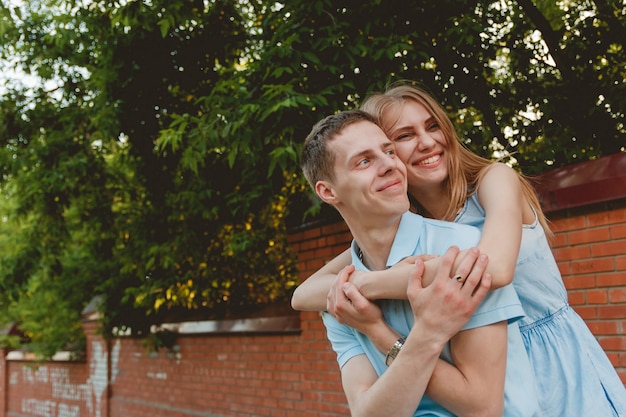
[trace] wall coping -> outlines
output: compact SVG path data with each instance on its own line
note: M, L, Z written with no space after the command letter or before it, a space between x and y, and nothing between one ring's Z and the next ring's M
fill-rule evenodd
M219 333L285 333L300 332L300 319L298 314L281 316L252 318L232 319L193 321L189 321L170 323L164 323L150 330L153 334L161 330L166 330L174 332L181 335L202 334Z
M539 196L543 209L547 213L565 209L626 198L626 152L618 153L552 170L531 178Z

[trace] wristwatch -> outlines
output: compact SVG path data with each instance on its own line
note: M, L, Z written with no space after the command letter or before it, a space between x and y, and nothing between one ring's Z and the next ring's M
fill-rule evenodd
M406 340L407 339L403 336L397 340L387 353L385 363L389 367L393 361L396 357L402 348Z

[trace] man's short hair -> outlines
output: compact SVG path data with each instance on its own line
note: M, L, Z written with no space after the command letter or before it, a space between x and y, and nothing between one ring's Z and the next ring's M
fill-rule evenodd
M375 124L374 118L369 114L361 110L355 109L340 112L326 117L314 125L310 133L305 139L301 155L301 164L305 177L311 186L314 188L316 183L321 180L334 180L334 166L336 154L329 149L328 143L341 133L344 129L350 125L360 121L367 121Z

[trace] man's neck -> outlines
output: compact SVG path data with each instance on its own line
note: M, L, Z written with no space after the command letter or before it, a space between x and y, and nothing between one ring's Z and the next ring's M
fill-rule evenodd
M400 222L400 217L396 220L387 224L383 224L378 227L350 227L351 232L357 244L359 250L357 254L365 266L371 271L387 269L387 262Z

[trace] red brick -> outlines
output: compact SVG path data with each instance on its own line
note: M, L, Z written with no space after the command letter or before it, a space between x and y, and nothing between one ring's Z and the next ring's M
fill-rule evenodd
M626 350L626 336L619 336L615 337L600 337L599 342L603 349L609 351L613 351Z
M567 231L578 230L583 229L587 227L586 220L584 217L577 217L573 218L567 218L551 221L551 228L555 233L563 231Z
M592 257L603 257L615 255L620 255L626 253L626 240L614 240L612 241L604 242L591 245L591 253Z
M626 304L619 305L613 305L599 306L597 307L598 311L598 317L605 319L618 319L626 317Z
M559 269L560 274L564 277L572 274L571 262L569 261L564 262L557 259L557 265Z
M584 306L573 306L574 310L585 320L589 320L596 319L597 317L597 311L596 307Z
M608 295L606 290L589 290L586 294L587 302L590 304L606 304L608 300Z
M626 288L620 288L618 289L612 289L608 291L609 301L611 303L626 303Z
M614 224L622 223L626 222L626 209L619 209L615 210L597 213L591 214L587 216L588 222L588 226L591 228L598 226Z
M568 294L568 298L569 304L573 306L576 305L584 305L585 303L585 293L581 291L569 291Z
M597 274L597 283L598 287L607 287L622 286L626 286L626 271L622 271L624 272L611 273Z
M550 242L552 249L557 248L564 247L568 245L568 238L567 233L560 233L554 235Z
M560 261L566 261L575 260L586 259L591 257L591 251L589 246L577 246L575 247L570 246L557 249L553 249L553 253L556 259Z
M579 276L563 277L564 284L568 290L581 289L590 288L594 288L596 285L595 277L592 275L583 275Z
M572 273L576 275L581 274L587 274L592 273L614 271L615 269L615 261L611 258L603 258L599 259L595 258L597 259L578 261L580 262L572 262Z
M349 233L349 230L346 224L342 221L336 223L323 226L322 229L323 234L328 235L344 233Z
M617 322L613 321L596 321L592 322L588 322L587 324L591 331L595 335L615 335L620 334L620 327Z
M626 238L626 224L618 224L620 225L615 225L610 228L611 238L614 239L622 239Z
M585 229L578 231L573 231L568 234L568 240L571 245L581 244L595 242L606 241L610 239L610 230L607 226L603 228L591 229Z

